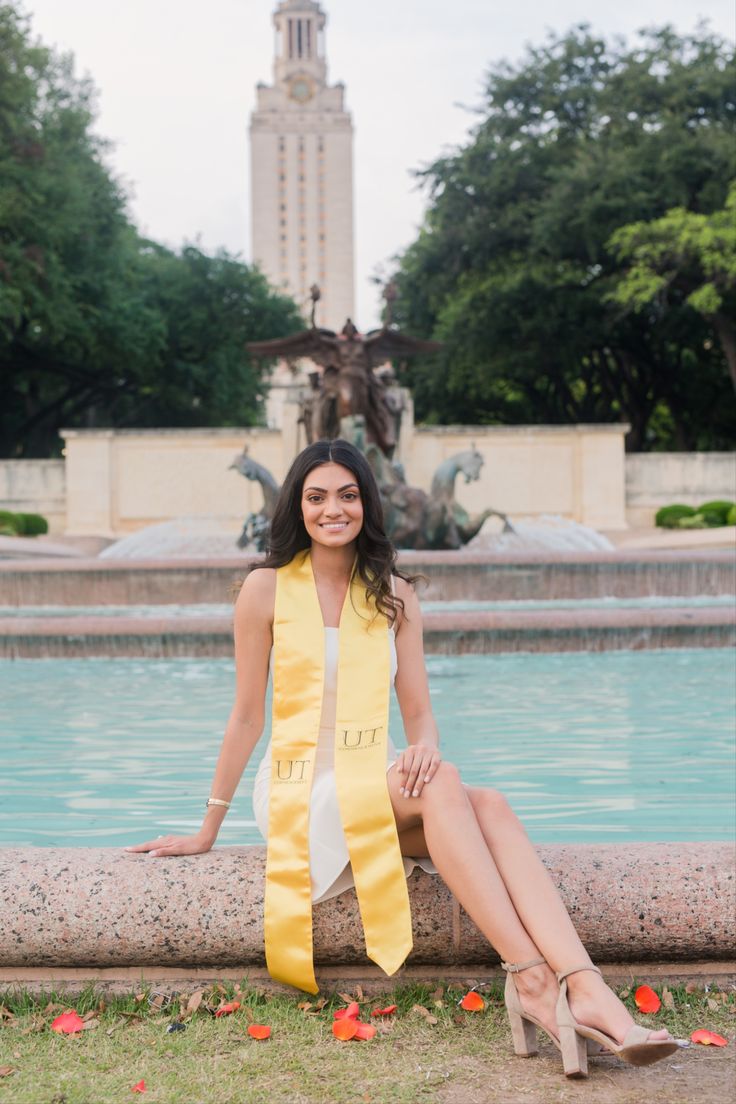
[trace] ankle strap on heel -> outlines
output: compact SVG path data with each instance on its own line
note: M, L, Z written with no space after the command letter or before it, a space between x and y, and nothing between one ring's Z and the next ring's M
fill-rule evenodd
M522 963L517 964L501 961L501 967L509 973L516 973L534 966L545 964L546 960L542 957L539 957L532 960Z
M587 964L585 965L571 968L565 971L559 972L556 973L557 981L561 983L565 979L572 974L584 971L592 971L597 972L600 976L601 972L599 968L592 964Z

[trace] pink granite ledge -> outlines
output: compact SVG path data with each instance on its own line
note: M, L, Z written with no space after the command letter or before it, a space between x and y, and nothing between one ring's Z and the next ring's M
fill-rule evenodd
M0 967L226 967L230 965L263 967L263 902L265 854L264 847L218 847L205 855L158 859L110 848L11 848L0 851ZM604 962L683 962L724 960L734 957L736 898L733 846L727 843L638 843L623 845L546 845L538 848L591 955ZM415 943L408 965L430 964L437 967L497 962L496 954L439 878L416 870L409 880ZM314 908L315 962L325 966L364 966L366 959L355 893L351 890Z

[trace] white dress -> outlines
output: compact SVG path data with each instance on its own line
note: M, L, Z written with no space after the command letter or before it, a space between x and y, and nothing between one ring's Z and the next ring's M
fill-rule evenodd
M310 801L309 840L310 868L313 902L323 901L335 896L354 885L347 846L340 818L334 774L334 742L339 632L338 627L325 627L325 673L321 720ZM271 743L270 739L256 774L253 793L253 806L257 825L265 840L268 832L268 808L271 770ZM407 877L417 865L431 873L438 873L430 859L403 857ZM397 666L394 632L390 629L391 683L395 678ZM388 738L387 770L394 766L397 758L396 748Z

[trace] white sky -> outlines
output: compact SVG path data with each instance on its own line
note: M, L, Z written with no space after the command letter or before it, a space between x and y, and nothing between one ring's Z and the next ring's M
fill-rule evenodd
M109 161L130 190L132 216L144 234L175 247L198 240L207 251L221 246L250 259L248 152L247 130L256 81L272 81L274 0L22 0L43 43L74 52L78 73L91 75L99 94L98 132L115 144ZM563 32L577 22L589 22L596 33L631 35L641 27L671 23L679 32L693 30L700 16L709 20L712 30L730 38L734 35L733 0L571 0L511 2L507 0L321 0L328 16L326 42L330 81L344 80L355 131L357 325L366 330L379 321L379 298L369 277L414 239L425 202L410 173L461 141L474 117L461 107L478 105L485 72L492 61L520 59L526 43L540 44L549 28Z

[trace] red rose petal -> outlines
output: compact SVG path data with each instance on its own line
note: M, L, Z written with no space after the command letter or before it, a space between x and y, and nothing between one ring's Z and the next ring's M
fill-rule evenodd
M394 1004L382 1009L374 1009L371 1014L374 1017L387 1016L395 1013L398 1005Z
M357 1019L359 1015L359 1006L357 1002L351 1002L346 1008L338 1009L334 1014L334 1020L351 1019Z
M84 1029L84 1022L75 1010L70 1010L54 1018L51 1027L54 1032L71 1034L79 1032Z
M132 1087L131 1092L144 1093L146 1090L145 1082L142 1078L142 1080Z
M347 1041L353 1038L357 1033L357 1024L355 1019L344 1017L333 1022L332 1029L333 1035L338 1039L342 1041Z
M216 1010L215 1015L217 1017L231 1014L237 1010L240 1006L240 1001L233 1001L225 1004Z
M690 1037L691 1041L702 1045L712 1045L720 1047L728 1045L728 1040L721 1036L706 1029L698 1029L692 1033Z
M356 1025L356 1029L355 1038L365 1041L372 1039L376 1035L377 1031L376 1027L371 1024L356 1020L358 1021L353 1021Z
M643 985L638 987L635 993L635 1002L640 1012L647 1014L655 1013L660 1010L661 1004L660 998L648 985Z
M481 996L475 991L469 991L464 997L460 1003L460 1007L468 1011L482 1011L485 1007L485 1002Z
M256 1024L255 1023L249 1025L247 1029L248 1034L255 1039L260 1040L264 1040L269 1038L271 1034L271 1029L269 1026Z

